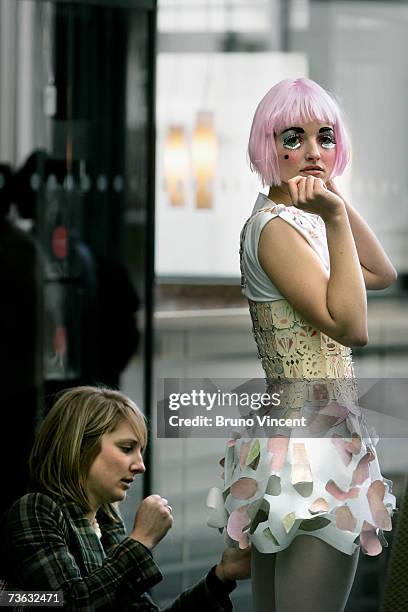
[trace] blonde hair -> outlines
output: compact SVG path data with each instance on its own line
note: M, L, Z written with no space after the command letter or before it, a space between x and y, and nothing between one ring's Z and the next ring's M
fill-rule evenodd
M112 432L121 421L128 421L131 425L143 449L147 443L147 430L144 416L132 400L119 391L106 388L80 386L62 392L45 418L38 432L29 460L30 477L28 491L54 494L61 497L66 501L72 501L79 505L86 513L90 508L86 487L86 481L89 470L94 460L101 450L101 438L106 433ZM115 512L112 512L110 504L105 504L104 509L111 518L115 518Z

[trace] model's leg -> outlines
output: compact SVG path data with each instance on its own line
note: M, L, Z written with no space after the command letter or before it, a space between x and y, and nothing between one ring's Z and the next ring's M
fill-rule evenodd
M253 597L253 612L275 612L275 566L276 554L263 554L258 552L254 546L252 546L251 563L251 577Z
M275 599L277 612L292 612L297 609L306 612L343 612L353 583L357 567L359 551L358 550L351 556L341 552L315 537L305 536L297 536L292 543L289 548L277 554L275 572Z

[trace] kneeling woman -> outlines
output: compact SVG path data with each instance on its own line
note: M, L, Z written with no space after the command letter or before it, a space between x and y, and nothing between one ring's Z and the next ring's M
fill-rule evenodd
M63 393L47 415L39 431L30 459L30 492L15 502L5 517L2 538L2 573L8 589L43 591L61 591L65 604L64 609L88 612L99 609L116 611L137 610L159 610L146 592L163 578L150 552L166 534L173 522L172 509L167 500L158 495L152 495L143 500L135 516L133 529L127 537L115 503L123 500L134 478L145 471L142 454L147 442L147 432L143 415L131 400L119 391L92 387L77 387ZM232 610L229 594L235 586L235 580L249 576L249 551L243 555L227 549L221 561L194 587L182 594L168 610Z

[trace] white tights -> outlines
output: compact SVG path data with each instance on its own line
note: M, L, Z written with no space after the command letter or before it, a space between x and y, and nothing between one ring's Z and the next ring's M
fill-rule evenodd
M359 549L351 556L339 551L323 541L315 537L301 535L296 537L288 548L276 554L261 554L252 546L252 584L254 612L338 612L343 612L354 580L358 561Z

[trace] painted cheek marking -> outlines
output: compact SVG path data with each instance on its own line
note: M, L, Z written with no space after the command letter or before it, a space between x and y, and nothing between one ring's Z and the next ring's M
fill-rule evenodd
M285 155L284 158L286 160L290 159L289 158L289 155Z

